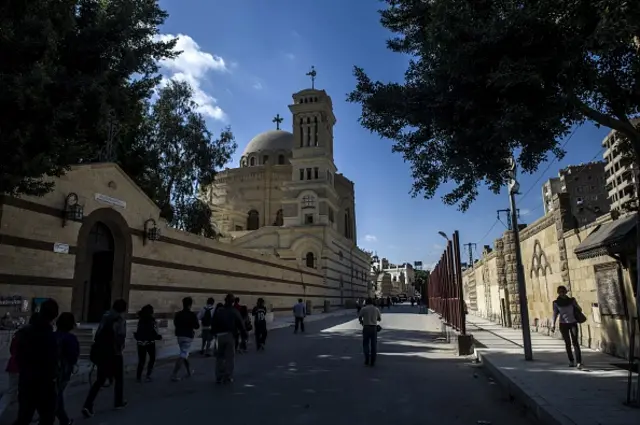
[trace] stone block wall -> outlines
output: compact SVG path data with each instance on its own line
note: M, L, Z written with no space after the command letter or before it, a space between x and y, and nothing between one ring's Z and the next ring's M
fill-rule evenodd
M86 321L89 298L89 283L93 258L87 251L91 230L96 223L105 223L114 240L114 272L110 299L125 298L129 304L129 313L134 314L145 304L152 304L160 317L169 317L180 307L182 297L191 296L199 308L210 295L220 302L226 293L232 292L241 298L243 304L253 305L258 297L263 297L275 312L288 312L298 298L312 301L314 309L321 309L325 300L335 307L342 303L340 291L327 285L321 271L278 258L229 245L168 227L159 217L159 210L120 169L112 164L97 164L77 167L56 181L55 189L44 197L0 198L0 295L21 297L29 302L35 298L55 298L63 311L73 311L79 321ZM85 216L80 222L62 220L66 197L72 193L77 194ZM163 234L159 241L144 241L145 221L154 219ZM17 315L30 313L20 311L20 307L5 308L0 305L0 312L9 311Z
M599 267L618 268L627 311L633 316L635 309L632 280L628 268L609 256L602 256L580 260L574 253L575 248L600 225L611 221L611 215L604 216L587 227L578 227L570 212L569 198L561 194L554 199L555 205L554 211L530 224L520 232L520 245L525 277L528 312L532 331L548 333L553 315L552 301L557 297L556 289L560 285L566 286L582 307L587 317L587 322L581 325L581 345L626 358L629 352L629 322L621 315L601 315L598 305L598 293L595 270ZM514 234L507 230L503 236L495 241L494 250L486 253L469 269L463 273L463 282L465 290L475 294L475 304L471 302L470 309L477 314L508 326L520 327L519 291L517 287ZM501 302L502 298L507 302L507 312ZM640 340L635 350L640 353ZM506 323L503 318L509 318L512 323ZM497 295L492 290L493 286L498 289Z

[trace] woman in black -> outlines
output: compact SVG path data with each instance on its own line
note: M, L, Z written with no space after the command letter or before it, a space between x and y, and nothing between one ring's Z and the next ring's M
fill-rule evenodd
M135 333L135 338L137 342L138 363L137 370L137 381L141 383L143 369L148 355L149 361L147 367L146 382L151 381L151 377L156 357L156 341L161 340L162 336L159 334L156 321L153 315L155 311L151 305L147 305L142 308L138 314L138 319L137 330Z

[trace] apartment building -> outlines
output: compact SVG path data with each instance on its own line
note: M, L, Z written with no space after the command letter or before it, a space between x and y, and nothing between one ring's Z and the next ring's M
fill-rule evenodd
M560 170L557 178L550 179L542 185L542 193L545 215L553 210L553 196L559 193L568 193L570 197L572 212L579 225L585 225L593 221L598 217L610 211L607 189L605 183L605 162L599 161L585 164L573 165Z
M636 198L636 176L634 171L635 167L633 160L629 157L629 151L630 147L625 146L625 142L616 131L611 131L603 140L602 145L605 149L603 157L606 162L605 169L606 187L611 209L621 211L627 210L634 207ZM640 120L635 120L634 124L640 123Z

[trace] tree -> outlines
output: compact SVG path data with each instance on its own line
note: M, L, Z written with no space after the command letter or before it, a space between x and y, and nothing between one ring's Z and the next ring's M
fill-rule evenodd
M571 128L587 120L616 130L628 138L633 148L636 162L640 163L640 131L630 120L640 113L640 2L612 0L583 1L567 0L386 0L388 8L381 11L381 24L396 34L387 44L390 50L412 56L403 84L373 82L361 68L355 67L357 86L347 99L362 105L361 123L366 128L394 142L393 151L402 153L411 166L414 182L411 194L432 198L443 183L453 181L457 186L443 197L444 202L466 210L477 196L479 187L483 182L496 194L508 181L508 159L516 152L518 165L526 172L534 172L549 153L561 157L564 153L559 141Z
M13 194L42 195L52 189L52 184L40 180L44 176L59 176L72 164L101 160L114 160L119 147L104 150L109 131L109 121L118 122L118 141L132 145L142 115L144 99L149 98L158 81L158 60L175 56L175 41L159 41L156 36L167 15L154 0L37 0L25 2L15 1L4 2L0 8L0 26L2 33L0 40L0 72L2 87L0 91L0 143L4 152L0 159L0 193Z
M425 289L424 285L428 282L429 275L430 273L429 271L421 270L415 270L414 288L422 294L424 289Z
M214 237L218 234L211 221L211 212L206 203L199 199L200 188L212 184L217 171L229 161L237 146L229 128L224 129L218 138L214 139L207 127L203 117L197 111L197 106L193 99L193 91L187 82L172 81L158 90L158 98L151 108L146 121L142 126L145 130L142 138L128 149L139 153L138 159L123 167L136 170L129 174L161 209L161 214L172 226L192 233L201 234L208 237Z

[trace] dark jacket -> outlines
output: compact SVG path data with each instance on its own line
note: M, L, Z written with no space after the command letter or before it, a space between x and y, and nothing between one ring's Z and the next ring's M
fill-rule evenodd
M142 343L154 343L162 338L158 331L157 323L153 316L143 316L138 319L137 329L134 335L137 342Z
M239 334L246 338L247 334L243 318L238 310L233 306L225 306L216 310L212 323L212 334L232 333L235 335Z
M54 382L57 380L59 373L59 355L57 339L51 324L37 319L35 323L27 325L19 331L16 337L16 360L18 368L20 384L44 384Z
M200 325L196 314L190 310L181 310L175 314L174 319L175 335L176 337L193 338L195 337L195 330L199 329Z
M96 332L95 341L97 342L103 338L108 348L105 345L104 349L110 351L110 353L103 353L106 354L121 355L125 347L126 335L126 322L123 316L119 313L113 310L109 310L103 317Z
M61 382L68 382L70 378L74 368L78 361L80 353L80 348L78 339L74 333L57 331L56 333L56 337L59 349L60 377Z

